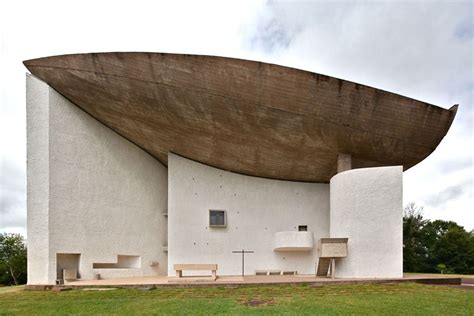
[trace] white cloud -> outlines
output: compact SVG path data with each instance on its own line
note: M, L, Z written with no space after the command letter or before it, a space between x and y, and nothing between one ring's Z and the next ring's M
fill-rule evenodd
M413 201L425 206L426 217L454 220L470 229L474 228L473 200L472 196L474 132L473 87L473 2L379 2L363 3L355 1L322 2L204 1L82 1L77 3L62 1L0 1L0 148L2 160L1 192L12 185L4 177L5 166L17 166L19 178L24 184L25 156L25 87L22 60L44 56L69 53L111 51L147 51L218 55L271 62L321 73L369 85L446 107L459 102L460 108L453 127L436 151L423 162L406 172L404 178L404 190L405 202ZM24 185L19 190L22 194L13 216L25 221ZM454 198L443 200L440 193L449 192L458 187L461 193ZM0 230L13 229L16 224L2 218Z
M273 25L277 25L279 30L286 30L287 34L276 33L275 38L268 40L264 33L249 38L254 47L260 47L268 53L267 60L278 63L342 78L376 87L448 108L459 102L460 107L455 121L447 136L431 156L404 174L404 193L405 203L412 201L424 206L426 217L454 220L469 229L474 229L473 198L472 194L474 170L473 159L474 138L473 101L474 80L473 63L473 2L447 2L373 2L369 3L351 2L279 2L269 3L260 22L264 24L258 31L268 30L269 35L275 33ZM284 44L277 45L280 38L285 39ZM268 42L254 44L255 39Z

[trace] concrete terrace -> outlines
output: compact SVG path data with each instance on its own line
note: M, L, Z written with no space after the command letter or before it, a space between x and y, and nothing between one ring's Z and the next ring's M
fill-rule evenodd
M317 277L310 275L283 275L261 276L255 275L243 276L219 276L214 282L207 276L184 277L178 280L176 277L156 276L150 276L95 280L72 281L57 287L60 288L81 288L98 287L142 288L147 287L155 288L166 287L187 287L238 286L261 285L292 284L305 284L317 286L340 284L377 283L393 283L408 282L428 284L461 285L462 278L457 276L412 274L408 274L401 278L368 278L346 279L336 279ZM27 289L34 290L51 289L53 285L27 285Z

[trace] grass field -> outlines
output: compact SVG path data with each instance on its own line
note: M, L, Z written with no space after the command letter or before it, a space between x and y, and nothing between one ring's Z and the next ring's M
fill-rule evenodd
M203 315L228 313L233 314L339 314L416 315L474 315L474 291L438 286L404 283L402 284L373 284L312 286L306 285L258 286L232 288L166 288L147 290L132 289L92 290L78 290L59 292L43 291L24 291L21 287L0 289L0 315L11 315L98 314L116 314L120 315L143 314L194 314Z

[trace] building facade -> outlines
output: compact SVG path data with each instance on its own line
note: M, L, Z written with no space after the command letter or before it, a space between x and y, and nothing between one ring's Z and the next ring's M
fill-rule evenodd
M451 125L457 108L448 110L372 88L280 66L217 57L137 53L112 53L50 57L24 62L31 73L27 75L28 284L52 284L62 277L62 269L77 269L79 279L92 279L96 273L103 278L155 275L175 275L173 264L218 263L218 275L240 275L241 256L232 252L244 249L254 252L246 256L245 274L251 275L261 271L280 271L284 273L315 274L319 256L318 241L322 238L348 238L348 256L336 260L336 278L402 278L402 172L419 162L435 149ZM280 82L271 76L281 76L289 82ZM307 81L315 86L308 89Z

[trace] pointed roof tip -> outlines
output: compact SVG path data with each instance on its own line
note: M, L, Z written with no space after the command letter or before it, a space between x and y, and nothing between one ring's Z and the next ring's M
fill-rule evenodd
M50 63L56 59L56 56L52 56L48 57L44 57L36 58L25 60L22 63L28 68L32 66L41 65L42 65Z
M35 61L39 59L27 59L29 60L25 60L22 62L25 67L29 70L30 70L30 67L33 66Z
M459 105L460 104L454 104L453 106L449 108L449 111L451 111L456 113L458 109Z

